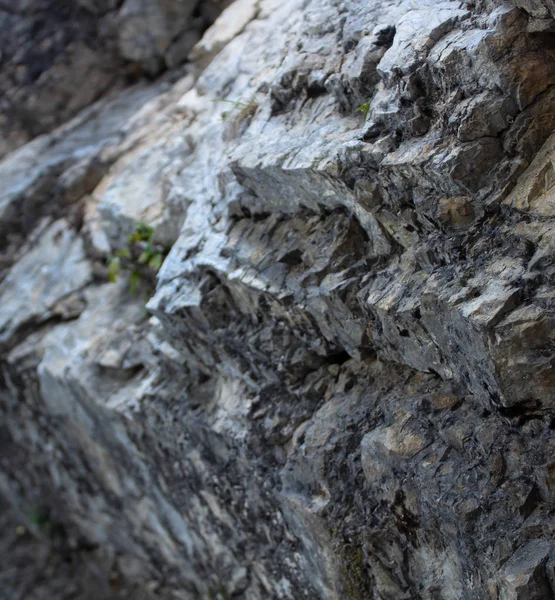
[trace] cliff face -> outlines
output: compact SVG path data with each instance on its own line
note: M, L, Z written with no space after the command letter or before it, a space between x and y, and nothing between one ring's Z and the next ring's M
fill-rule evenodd
M46 133L65 122L91 103L109 93L122 88L143 75L155 75L168 68L174 68L184 61L189 51L227 3L216 0L70 0L1 0L0 5L0 158L38 135Z
M7 598L317 599L540 600L555 595L555 491L554 256L555 4L547 0L505 2L235 0L198 42L182 75L115 91L59 128L15 150L0 162L0 364L2 553L1 582Z

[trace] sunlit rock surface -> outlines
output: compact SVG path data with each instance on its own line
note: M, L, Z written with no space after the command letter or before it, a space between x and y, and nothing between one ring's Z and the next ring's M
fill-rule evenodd
M125 88L82 111L64 126L17 149L0 162L0 276L2 565L0 582L10 598L122 598L205 599L543 600L555 596L555 435L555 267L554 252L555 6L552 2L358 1L236 0L190 51L191 64L178 76ZM153 227L152 241L169 250L152 290L146 280L131 294L129 273L109 284L107 263L143 223ZM120 14L131 15L143 4L127 0ZM142 48L162 56L154 36ZM141 37L120 31L131 44Z

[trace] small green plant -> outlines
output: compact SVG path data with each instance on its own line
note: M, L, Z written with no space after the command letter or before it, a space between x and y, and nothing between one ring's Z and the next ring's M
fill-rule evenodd
M364 120L366 121L367 118L370 110L370 103L371 102L367 101L356 108L356 112L360 112L364 114Z
M230 111L226 111L222 113L222 120L227 120L231 116L235 116L239 122L241 122L254 115L258 107L258 103L252 97L248 102L244 102L225 99L214 100L214 102L221 102L231 104L234 108Z
M134 294L141 281L146 280L152 283L155 276L159 270L167 253L166 249L160 244L153 242L154 229L147 224L139 223L136 227L135 232L128 237L127 247L118 251L115 256L108 260L108 277L110 282L115 283L124 269L130 271L130 292Z
M45 505L39 504L34 504L30 510L29 519L33 525L37 527L42 530L47 530L51 527L50 518L50 510Z

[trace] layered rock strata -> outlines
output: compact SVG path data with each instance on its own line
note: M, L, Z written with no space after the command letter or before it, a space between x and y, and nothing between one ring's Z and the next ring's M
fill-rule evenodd
M2 586L15 598L206 598L500 600L549 599L555 594L554 497L554 215L555 43L551 2L361 2L236 0L190 52L195 65L177 81L135 85L95 104L59 129L16 150L1 162L0 228L3 252L0 289L1 404L3 548ZM145 285L132 295L125 277L109 284L106 263L144 222L154 228L153 240L168 250L153 296Z

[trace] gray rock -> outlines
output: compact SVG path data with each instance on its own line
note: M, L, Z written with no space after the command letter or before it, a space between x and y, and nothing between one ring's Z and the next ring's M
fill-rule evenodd
M519 548L507 563L503 571L504 580L502 585L501 598L508 599L550 598L552 594L546 575L545 566L552 549L552 543L547 540L530 540L523 546Z
M2 2L0 17L0 158L36 137L53 130L99 99L124 88L130 81L174 67L184 62L189 51L226 5L215 0L164 0L72 0L65 2L54 0L32 0L23 2ZM192 17L193 11L199 12L199 17Z
M10 154L0 165L2 243L0 400L2 449L0 479L2 585L16 598L206 598L498 600L552 598L555 477L553 375L555 248L553 197L554 64L548 3L454 2L357 2L237 0L191 50L194 67L163 82L129 88L92 106L71 122ZM167 20L177 5L127 2L120 9L123 50L153 73L186 52L186 17ZM126 276L108 285L105 264L141 222L153 225L155 242L169 248L153 297L129 292ZM80 2L89 15L111 15L113 3Z
M137 86L107 99L88 109L50 136L42 136L6 157L0 164L0 175L3 185L0 195L0 247L6 251L6 262L10 264L10 258L43 215L61 216L71 214L73 220L80 221L83 210L82 198L94 190L116 160L135 146L154 128L171 124L171 118L164 110L170 100L183 90L179 85L168 98L166 85L160 84L152 86Z
M84 251L82 239L77 236L66 221L60 220L47 227L36 241L13 267L0 285L0 347L9 347L29 329L49 320L59 318L71 318L82 311L82 302L78 296L91 281L92 273Z
M119 51L125 59L139 63L149 74L156 74L164 68L164 54L176 37L191 25L191 16L196 5L195 0L174 0L162 3L151 0L125 0L118 13L117 24Z
M528 12L532 17L542 18L555 17L555 4L550 0L516 0L516 5Z

